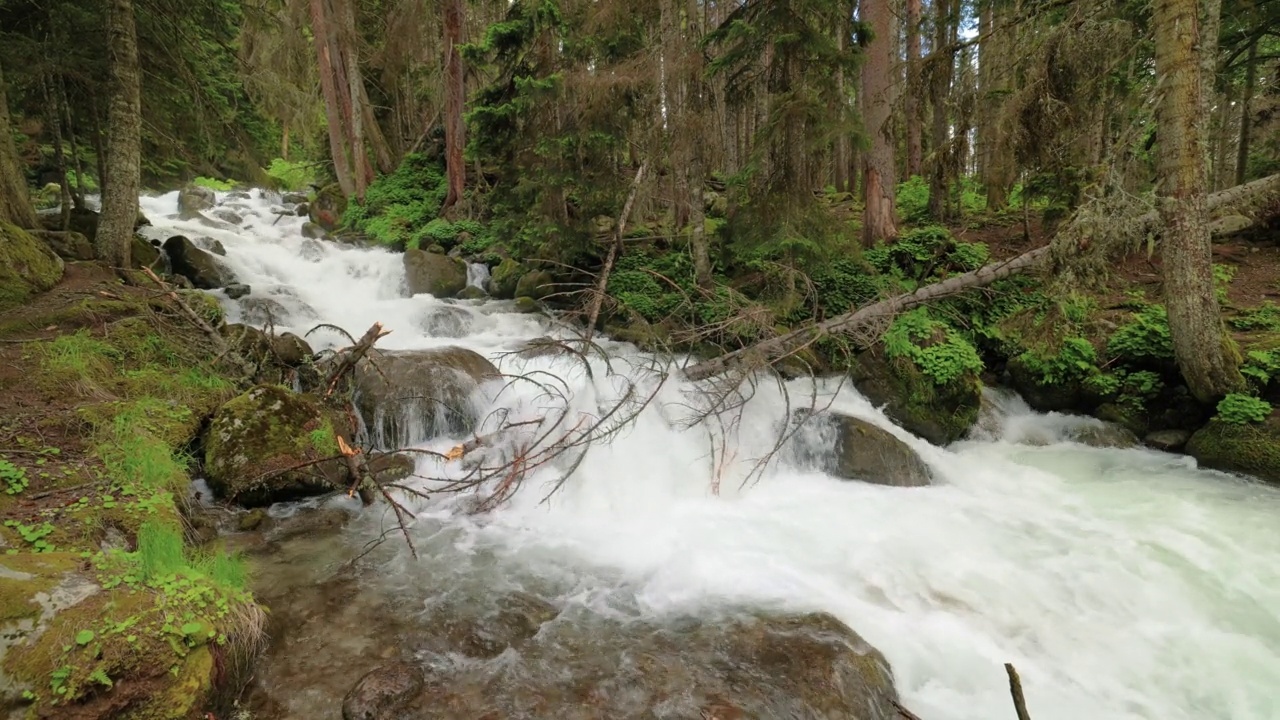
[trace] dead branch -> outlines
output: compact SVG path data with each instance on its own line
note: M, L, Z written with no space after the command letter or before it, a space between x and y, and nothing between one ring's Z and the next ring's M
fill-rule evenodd
M230 349L224 338L183 300L169 285L162 280L148 267L144 267L141 271L162 290L168 298L174 301L188 318L203 332L210 338L219 354L227 354Z
M922 720L921 718L904 707L901 703L894 699L892 702L899 715L907 720Z
M1016 670L1011 663L1005 663L1005 668L1009 679L1010 689L1018 720L1030 720L1020 679Z
M334 391L340 379L353 370L359 362L370 350L379 339L389 334L391 330L384 330L381 322L375 322L366 332L355 345L342 351L339 355L335 366L326 380L324 397L329 398Z
M616 259L622 248L622 239L625 233L625 228L640 188L641 183L648 166L648 160L644 160L637 171L613 233L613 240L600 273L599 279L592 298L586 324L585 341L589 342L594 331L594 327L598 319L609 277Z

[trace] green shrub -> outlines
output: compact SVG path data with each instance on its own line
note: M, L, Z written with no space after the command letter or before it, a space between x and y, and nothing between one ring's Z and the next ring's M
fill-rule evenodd
M1174 359L1173 348L1166 310L1162 305L1149 305L1134 315L1131 322L1117 329L1108 342L1107 351L1110 356L1128 362L1155 361L1166 361Z
M1232 393L1223 398L1217 406L1217 418L1224 422L1239 425L1244 425L1263 422L1271 412L1273 406L1268 402L1245 394Z
M1226 303L1227 297L1230 284L1236 273L1237 269L1235 265L1213 264L1212 269L1216 295L1219 303Z
M928 184L922 176L913 176L896 186L895 204L899 217L903 220L910 223L920 223L929 221L928 207L929 189Z
M1265 387L1274 378L1280 375L1280 351L1274 350L1254 350L1246 353L1240 372L1247 378L1253 381L1260 387Z
M1042 353L1026 351L1019 358L1029 370L1037 374L1042 385L1058 385L1084 378L1097 372L1097 352L1089 341L1080 337L1069 337L1064 340L1059 351L1055 354L1046 356Z
M192 184L197 186L204 187L217 191L226 191L231 190L234 186L234 182L226 181L201 176L192 180Z
M451 238L456 237L458 231L437 225L427 230L431 222L436 220L447 191L447 182L443 167L423 154L408 155L394 173L380 177L367 189L364 203L349 202L343 221L345 225L368 235L382 245L416 247L420 244L431 245L431 239L423 244L423 239L437 234Z
M266 174L275 180L281 190L299 191L303 190L316 181L313 163L297 161L290 161L279 158L274 158L266 170Z
M926 308L919 308L898 317L885 334L883 340L886 353L890 358L909 360L936 385L946 385L970 373L981 372L983 364L975 348L956 331L944 323L932 319Z
M1244 311L1239 315L1228 320L1228 322L1233 328L1244 331L1254 331L1258 330L1273 331L1280 331L1280 307L1268 301L1261 306Z

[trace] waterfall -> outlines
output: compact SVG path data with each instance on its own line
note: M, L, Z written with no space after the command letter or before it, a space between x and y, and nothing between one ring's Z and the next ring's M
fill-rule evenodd
M476 287L487 292L489 289L490 272L488 266L482 263L474 263L468 263L467 276L467 285Z
M176 194L141 198L156 237L180 234L222 242L226 264L253 292L237 301L216 292L234 322L270 305L280 329L303 333L323 320L357 335L377 320L393 331L380 345L395 350L461 345L489 357L506 374L554 378L555 393L526 384L476 399L489 410L524 418L555 410L597 416L632 385L655 398L629 425L590 449L560 492L542 500L567 467L553 463L534 469L511 503L485 516L467 516L462 497L409 498L419 559L402 554L387 580L402 592L425 599L447 587L529 587L591 610L673 619L729 606L831 612L886 655L905 705L925 720L991 720L1012 714L1003 663L1016 664L1035 720L1273 720L1280 710L1280 491L1198 468L1189 458L1140 449L1098 449L1071 442L1072 428L1095 420L1033 413L1015 396L1001 392L974 439L939 449L899 429L845 382L792 380L785 390L763 382L732 426L687 425L698 388L660 376L650 357L627 344L601 340L610 358L591 357L589 374L573 357L511 354L530 339L561 334L543 316L510 314L503 303L460 304L405 293L400 255L302 238L300 217L275 215L280 208L258 192L247 198L219 193L218 200L245 219L235 228L177 218ZM779 457L762 474L751 475L797 398L813 394L837 411L863 418L899 436L929 464L938 484L924 488L894 488L839 480ZM346 344L340 334L319 332L310 337L317 349ZM438 458L420 457L419 474L449 472ZM443 453L459 439L442 437L422 447ZM488 273L471 264L467 283L482 286ZM375 518L359 529L373 537L382 529Z

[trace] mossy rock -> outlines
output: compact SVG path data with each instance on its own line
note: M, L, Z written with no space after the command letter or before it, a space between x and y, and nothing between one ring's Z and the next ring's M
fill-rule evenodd
M535 270L522 275L516 285L515 298L527 297L537 300L542 300L554 292L554 280L549 272L541 270Z
M486 292L480 287L473 285L467 285L458 293L456 297L463 300L483 300L488 297Z
M426 293L438 298L452 298L467 286L467 267L465 261L442 254L410 249L403 254L403 260L409 292L414 295Z
M338 429L342 425L340 415L325 408L315 399L275 385L259 385L222 406L215 414L206 436L205 469L210 487L218 497L249 507L324 493L345 482L345 468L339 460L324 460L338 456Z
M801 410L793 413L793 422L800 424L794 440L793 449L800 464L814 467L840 478L896 487L918 487L931 485L931 470L911 447L888 431L865 420L836 412L813 412Z
M1030 407L1041 412L1066 411L1077 411L1087 409L1090 395L1079 380L1074 379L1054 384L1044 383L1040 375L1032 369L1023 356L1011 358L1007 364L1010 386L1020 394Z
M318 192L314 201L309 206L309 217L311 221L328 232L332 232L339 227L347 207L347 199L340 186L335 183L324 187Z
M1274 413L1261 424L1233 424L1216 418L1192 435L1186 446L1186 453L1194 457L1204 467L1254 476L1270 484L1280 485L1280 416Z
M492 270L490 283L493 296L499 299L512 299L516 297L517 286L522 276L527 272L527 268L519 262L511 258L505 258Z
M173 272L189 279L196 288L209 290L223 287L234 282L234 275L218 261L213 254L196 246L190 239L180 235L171 237L164 242L164 249L172 265Z
M29 233L10 223L0 222L0 311L25 303L31 296L51 288L61 280L64 270L63 260L46 244Z
M58 256L67 261L89 261L94 259L95 255L92 244L86 236L72 230L67 232L44 230L33 230L29 232L46 243Z
M961 439L977 420L981 403L981 383L976 373L967 373L944 385L937 385L909 362L900 360L890 361L868 350L857 357L849 374L857 389L873 404L882 407L887 416L902 427L934 444L944 445Z

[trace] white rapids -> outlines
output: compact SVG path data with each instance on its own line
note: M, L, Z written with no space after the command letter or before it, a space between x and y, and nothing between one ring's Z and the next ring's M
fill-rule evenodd
M712 456L705 427L684 428L693 388L670 381L633 424L606 444L594 447L561 492L541 503L560 467L539 469L511 503L482 519L454 515L449 500L415 504L423 562L464 571L488 563L549 579L585 605L623 596L630 608L655 617L740 605L831 612L886 655L905 705L925 720L989 720L1013 715L1003 663L1017 666L1035 720L1275 720L1280 712L1280 491L1199 468L1189 458L1140 449L1095 449L1066 441L1071 427L1090 420L1035 413L1003 394L1001 422L984 437L939 449L903 432L849 387L821 383L819 400L888 428L922 454L940 481L929 488L893 488L840 480L775 463L757 480L742 486L756 456L769 447L787 408L781 391L767 385L751 400L724 456ZM176 193L141 199L156 239L178 234L221 241L226 263L253 291L246 300L273 299L283 311L276 328L303 333L322 320L358 335L377 320L393 331L379 346L400 349L461 345L493 358L506 373L546 370L563 376L577 412L599 412L621 389L597 361L593 380L564 358L502 356L531 338L558 334L553 324L541 316L512 314L509 304L407 296L399 255L302 238L302 218L276 215L279 199L255 189L250 199L218 199L245 219L240 226L177 219ZM655 380L631 345L606 342L614 363L645 389ZM431 316L447 304L468 313L460 331L432 334ZM507 391L496 402L527 414L533 394ZM338 334L321 332L310 337L317 349L345 343ZM234 322L248 306L222 297ZM791 382L791 398L808 394L803 381Z

